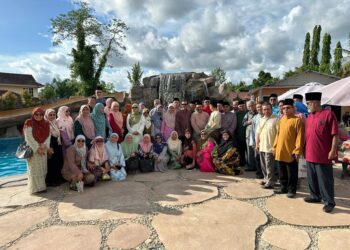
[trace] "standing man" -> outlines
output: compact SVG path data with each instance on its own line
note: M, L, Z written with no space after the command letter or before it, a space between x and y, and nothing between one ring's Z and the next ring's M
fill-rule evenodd
M102 96L103 94L103 90L102 88L98 86L95 91L96 101L96 103L102 103L105 107L106 105L106 99Z
M278 123L278 117L272 113L272 108L271 104L266 102L262 106L263 117L261 118L257 127L256 134L256 149L260 155L260 159L261 167L264 179L261 183L263 186L263 188L270 189L274 189L275 179L274 173L275 171L275 161L273 153L273 147L275 139L277 133Z
M245 108L245 104L242 100L238 102L238 109L236 113L237 121L236 136L235 136L237 140L238 148L237 148L240 155L240 166L243 170L245 168L246 162L246 155L245 157L246 149L246 139L245 132L246 130L244 126L243 125L243 119L246 113Z
M230 111L234 113L238 111L238 105L239 101L238 100L234 100L232 103L232 111Z
M210 117L211 112L212 112L210 108L210 99L209 97L205 97L203 103L203 111L209 114Z
M273 93L270 96L269 101L272 107L273 114L278 115L278 110L277 99L277 95Z
M179 98L175 97L174 99L173 97L173 103L175 110L176 114L180 109L180 102Z
M278 161L279 171L279 178L281 186L280 190L276 190L275 193L279 194L286 193L288 198L293 198L296 194L298 178L298 160L302 152L304 139L304 128L301 119L294 115L294 103L293 99L285 99L283 109L284 115L280 120L276 138L275 139L274 146L275 160Z
M160 99L155 99L154 102L154 108L151 109L149 115L152 117L155 113L156 111L157 113L157 106L161 104L161 103Z
M198 141L200 138L200 134L207 124L209 119L209 117L208 113L204 112L203 113L203 108L202 103L198 102L196 105L196 107L195 112L191 114L191 124L194 131L193 135L196 141Z
M261 179L264 177L262 171L260 161L260 155L258 150L256 150L256 133L260 120L264 115L263 114L262 107L263 103L264 102L260 101L256 104L256 108L257 114L253 117L252 126L252 132L250 136L250 144L253 149L254 153L255 162L256 170L256 177L260 179Z
M96 103L96 96L93 95L93 96L88 97L88 102L87 106L88 104L90 111L90 113L92 112L94 107L95 107Z
M306 99L309 115L306 121L306 151L307 176L310 192L310 196L304 198L305 202L313 203L320 202L322 198L324 204L323 211L327 213L331 212L335 206L334 193L334 182L333 175L332 160L336 159L337 155L338 127L336 117L332 111L321 108L321 97L322 93L318 92L306 93Z
M175 118L175 130L178 134L179 139L182 141L185 139L185 130L188 129L192 132L191 121L191 117L192 113L187 109L187 101L182 101L181 106L181 110L176 113Z
M303 104L303 96L299 94L294 94L293 97L294 103L295 101L296 112L299 113L304 114L302 115L306 116L308 115L308 111L306 106L307 105Z
M221 118L221 114L218 110L217 105L217 101L215 100L211 100L210 104L211 114L209 118L209 120L206 126L205 127L204 131L218 143L220 142L220 138Z
M196 112L195 111L196 105L196 101L190 101L189 104L189 111L192 113Z
M229 131L232 138L234 139L235 143L236 143L235 135L235 131L237 126L237 119L236 114L231 112L229 102L225 101L224 100L223 105L224 113L221 114L221 129L222 131L225 130Z
M254 153L255 149L252 144L251 139L250 141L252 134L252 129L253 119L257 113L255 107L255 102L251 100L246 103L248 112L245 115L243 119L243 126L245 127L246 131L246 136L245 141L246 139L247 155L247 166L246 171L254 171L256 170L255 157Z

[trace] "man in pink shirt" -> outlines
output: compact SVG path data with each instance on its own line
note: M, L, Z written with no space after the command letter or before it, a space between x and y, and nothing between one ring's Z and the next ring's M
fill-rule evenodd
M311 92L306 94L306 99L309 115L306 121L306 147L305 156L307 164L307 175L310 192L310 196L304 198L305 202L314 203L320 202L322 198L324 204L323 211L329 213L333 210L335 205L334 196L334 180L333 175L332 160L336 159L337 155L338 125L334 113L330 110L321 109L321 97L322 93L318 92Z

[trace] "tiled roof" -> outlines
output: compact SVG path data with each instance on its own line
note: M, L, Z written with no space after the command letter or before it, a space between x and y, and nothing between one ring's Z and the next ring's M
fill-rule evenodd
M13 85L23 85L34 86L43 87L43 85L37 82L36 81L32 75L27 74L23 74L7 73L0 72L0 84Z

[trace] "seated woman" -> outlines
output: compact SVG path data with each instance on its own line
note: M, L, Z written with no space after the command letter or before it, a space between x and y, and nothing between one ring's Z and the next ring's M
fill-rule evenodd
M125 137L124 141L121 144L122 151L124 156L126 166L126 170L129 172L137 171L138 169L138 159L137 155L138 145L134 139L134 137L132 133L128 133Z
M169 160L169 157L167 153L168 148L167 143L162 142L162 135L159 133L155 135L154 151L155 163L155 168L154 166L155 171L162 172L164 172L168 170L167 164Z
M94 140L92 142L92 146L89 152L88 163L88 167L91 173L93 173L97 181L101 178L103 180L110 180L110 175L109 177L108 173L110 170L109 161L108 163L109 158L104 145L104 140L102 136L96 136Z
M154 160L153 149L153 145L151 141L151 137L149 134L145 134L140 142L138 146L138 154L140 161L140 168L141 172L149 172L154 171Z
M178 169L182 167L181 162L182 147L182 143L181 140L178 139L178 134L176 131L172 131L169 138L167 142L168 146L168 152L170 156L169 167L170 168L174 169Z
M213 160L215 171L222 174L233 175L238 175L242 172L239 166L239 155L236 146L235 146L232 138L228 130L224 130L222 133L222 138L221 142L218 147L213 153Z
M119 135L116 133L112 133L110 137L105 146L108 155L109 163L111 169L110 173L113 180L123 180L126 178L125 163L124 156L121 147L118 143L118 139Z
M184 166L185 164L186 169L189 170L194 169L196 165L196 161L197 147L195 140L193 139L191 130L187 129L185 131L185 136L184 140L182 144L183 150L182 158L181 161Z
M63 178L69 182L70 182L70 188L76 192L77 188L76 184L83 181L85 185L94 185L95 180L95 176L87 170L87 149L85 143L85 137L82 135L78 135L75 140L75 143L67 149L67 153L64 159L64 163L63 167L61 171Z
M212 153L214 150L216 146L214 139L208 137L208 134L203 130L200 135L202 140L204 142L200 149L200 150L197 154L197 163L199 166L201 172L215 172L213 165Z

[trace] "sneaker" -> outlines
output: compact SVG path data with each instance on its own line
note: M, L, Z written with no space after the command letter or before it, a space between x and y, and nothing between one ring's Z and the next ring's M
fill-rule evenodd
M278 194L287 194L288 192L286 190L278 189L273 191L275 192L273 193Z
M323 208L323 211L327 213L333 212L332 211L334 207L334 205L327 204L329 205L325 205Z
M287 195L288 198L294 198L296 194L297 193L292 192L288 192Z
M308 203L319 203L321 200L310 197L312 196L308 196L304 198L304 201Z

